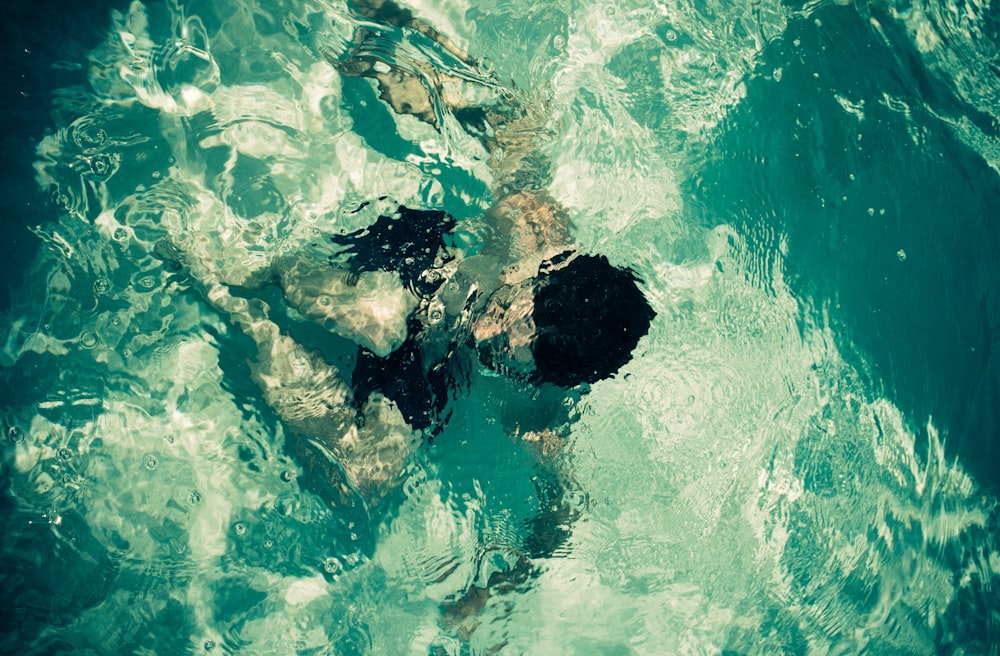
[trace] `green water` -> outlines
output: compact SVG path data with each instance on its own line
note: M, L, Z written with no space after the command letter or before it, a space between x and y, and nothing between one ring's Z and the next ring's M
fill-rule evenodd
M511 564L530 538L546 470L501 427L524 391L477 371L451 405L448 426L408 462L397 491L380 509L332 504L319 476L286 453L292 437L248 376L253 345L203 299L196 280L210 265L234 284L252 284L276 257L313 248L327 236L364 227L371 216L349 211L380 196L473 219L490 206L490 177L482 147L451 123L442 130L389 112L367 79L342 79L321 54L342 51L357 21L342 3L140 2L107 16L107 32L77 69L81 86L51 85L54 125L30 158L47 208L30 238L40 248L3 321L3 622L0 651L14 653L427 654L435 646L456 653L569 654L988 654L1000 651L997 542L998 320L998 12L989 2L424 3L409 5L506 82L538 93L550 109L552 194L570 211L576 243L637 271L658 317L632 360L616 378L598 383L570 409L577 418L557 464L571 482L572 534L522 587L494 594L464 636L443 626L441 606ZM339 366L350 366L352 345L291 320L287 328ZM158 256L157 243L165 238L198 257L194 276ZM384 39L409 42L420 57L436 51L414 35L387 30Z

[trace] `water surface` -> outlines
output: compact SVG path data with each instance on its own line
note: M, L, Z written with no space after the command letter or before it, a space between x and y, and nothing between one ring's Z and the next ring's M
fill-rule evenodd
M577 518L568 541L540 563L531 584L491 597L466 643L476 653L615 654L984 654L1000 650L997 582L998 284L998 25L995 6L973 2L734 2L422 2L412 7L510 84L539 93L551 109L552 193L572 214L576 242L638 272L658 317L629 366L585 395L559 466L571 473ZM52 119L16 124L19 143L7 166L34 167L34 190L14 186L10 243L33 254L4 317L3 360L3 650L24 653L428 653L434 645L459 654L464 637L442 627L441 605L512 562L539 514L539 465L496 421L510 407L512 387L476 373L443 432L415 455L394 498L377 511L332 507L315 475L286 453L290 435L247 376L252 345L203 299L194 278L157 255L156 244L167 238L238 279L251 280L274 259L371 220L349 211L378 196L475 219L491 204L483 150L457 128L440 130L387 110L367 80L340 78L322 54L342 51L357 22L343 3L214 1L96 7L85 24L103 26L90 44L70 48L30 82L51 101ZM316 330L290 324L298 337L349 369L352 348ZM47 44L48 17L27 14L6 28ZM411 35L389 31L385 38L412 43L416 57L434 53Z

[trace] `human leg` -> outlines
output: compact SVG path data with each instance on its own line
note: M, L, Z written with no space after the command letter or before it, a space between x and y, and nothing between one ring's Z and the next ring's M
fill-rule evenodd
M386 357L405 341L407 334L407 320L417 304L417 297L404 287L397 274L379 270L358 272L335 268L327 262L318 262L309 256L298 255L277 260L273 267L287 304L305 317L321 325L329 331L351 340L381 357Z
M252 376L269 404L287 427L299 435L297 452L306 462L327 471L326 481L346 497L353 489L370 506L377 505L396 485L406 462L419 444L419 437L409 428L396 406L379 395L373 395L363 404L359 413L354 407L352 390L335 365L326 362L318 351L308 349L287 335L269 317L268 305L257 299L246 299L233 295L225 285L216 283L206 292L206 298L255 342L258 357L251 365Z

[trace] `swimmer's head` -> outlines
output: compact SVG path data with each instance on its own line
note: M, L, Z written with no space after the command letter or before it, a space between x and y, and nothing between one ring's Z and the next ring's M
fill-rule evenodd
M491 297L485 314L476 322L473 331L482 361L496 371L532 382L546 382L568 388L584 383L593 383L612 376L628 361L640 338L647 333L652 319L655 315L638 286L638 280L630 270L613 267L604 256L578 255L567 258L565 254L545 263L537 277L514 286L506 286Z

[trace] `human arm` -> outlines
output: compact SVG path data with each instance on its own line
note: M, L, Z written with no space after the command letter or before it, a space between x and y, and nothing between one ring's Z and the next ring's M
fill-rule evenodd
M476 62L463 53L460 61L443 64L452 46L439 32L427 33L443 51L429 56L425 50L410 47L405 32L424 24L408 10L389 0L354 0L357 13L403 30L378 30L369 23L362 23L355 33L355 48L343 58L330 57L331 63L347 77L369 77L377 83L381 98L396 114L411 115L446 133L443 123L450 113L463 129L481 142L487 152L486 160L492 179L493 206L486 215L496 229L487 236L486 251L497 257L504 267L500 284L511 284L535 275L544 260L572 248L569 215L547 189L550 182L550 163L544 148L553 138L549 117L549 103L539 94L522 91L482 70Z
M412 11L403 7L392 0L352 0L352 4L360 15L373 21L379 23L409 28L421 33L440 45L452 55L463 62L470 63L469 55L449 38L425 21L415 16Z
M553 137L549 124L549 104L541 95L518 89L487 70L451 40L393 0L353 0L351 4L359 16L387 27L382 31L363 21L355 31L352 49L341 53L325 52L331 64L345 77L366 77L376 80L381 98L396 114L413 116L442 130L441 120L450 112L465 131L482 142L488 153L487 163L493 175L494 196L498 199L520 192L531 193L545 189L549 182L549 161L540 149ZM429 44L422 48L413 48L405 34L410 30L425 34L439 49Z
M488 563L477 561L473 568L482 574L468 587L446 600L440 605L442 627L462 640L469 640L484 617L493 617L509 604L503 598L514 592L523 594L548 567L547 561L567 553L574 525L586 508L588 496L572 475L561 455L569 430L546 430L521 433L517 436L529 452L536 456L535 474L533 478L539 507L526 520L521 544L514 548L483 544L480 550L481 559L500 552L502 558L491 557Z

